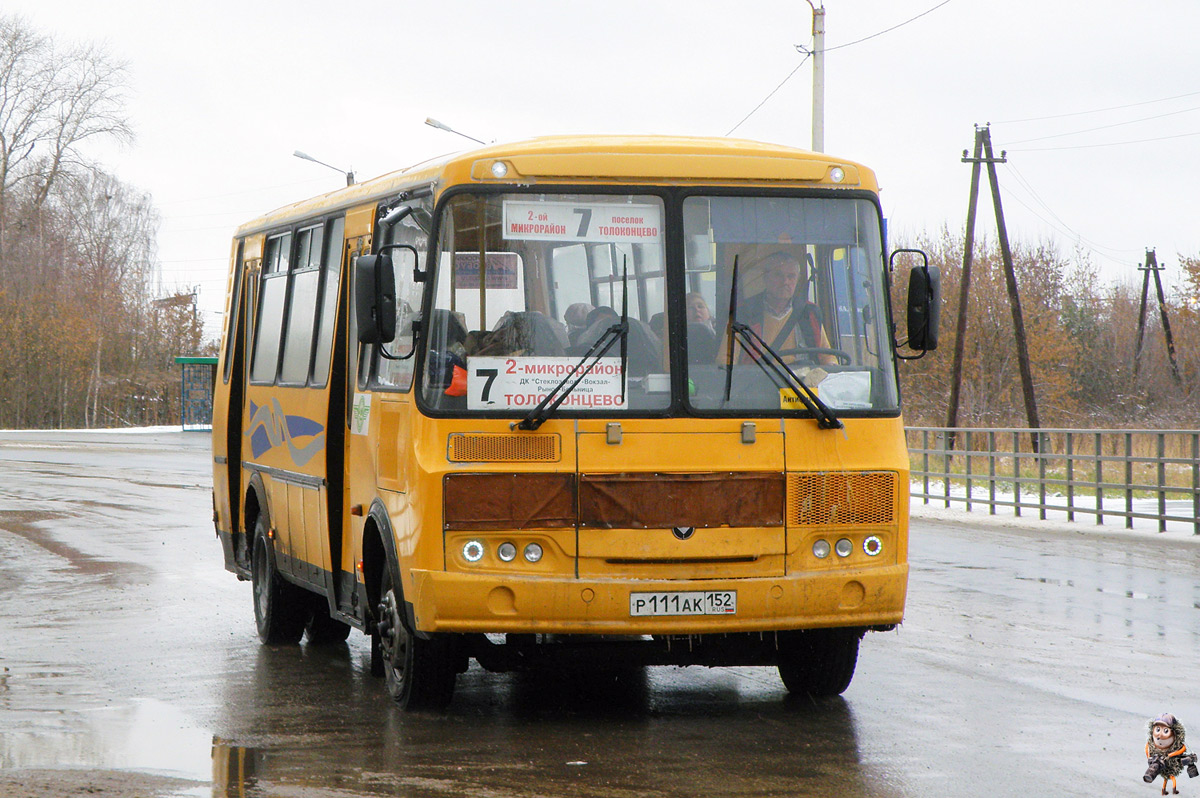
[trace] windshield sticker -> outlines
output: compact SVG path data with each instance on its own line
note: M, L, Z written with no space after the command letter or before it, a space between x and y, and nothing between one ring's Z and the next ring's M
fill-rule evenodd
M832 409L871 409L871 373L867 371L854 371L826 373L816 369L803 376L805 384L809 385L823 402ZM780 388L779 392L780 396L780 406L782 410L805 410L806 406L791 388ZM813 374L819 375L819 384L814 386Z
M560 382L569 377L564 390L582 373L579 383L564 399L561 405L563 409L580 410L606 409L618 410L627 408L627 398L623 396L620 358L610 357L602 358L585 371L577 358L564 357L468 357L467 408L471 410L528 410L537 406Z
M661 210L658 205L648 204L603 203L564 203L513 201L504 201L503 206L504 218L503 237L508 240L531 240L571 242L644 244L661 242L662 236Z

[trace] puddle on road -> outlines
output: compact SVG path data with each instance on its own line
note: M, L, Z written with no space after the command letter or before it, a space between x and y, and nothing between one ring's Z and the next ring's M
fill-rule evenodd
M0 728L0 769L65 769L130 770L206 782L213 776L212 733L196 726L184 715L166 703L153 700L139 700L134 704L121 707L101 707L79 711L62 711L53 718L30 716L30 712L20 713L28 721L15 728Z

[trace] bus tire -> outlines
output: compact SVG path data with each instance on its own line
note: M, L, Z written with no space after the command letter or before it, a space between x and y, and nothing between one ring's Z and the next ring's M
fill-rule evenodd
M267 538L267 523L264 514L260 514L255 526L251 575L256 625L259 637L265 644L297 644L303 634L311 611L311 606L303 590L283 579L277 570L273 550Z
M448 706L452 698L457 674L452 645L448 639L434 634L429 640L418 637L408 629L402 617L403 597L398 587L394 586L390 567L385 566L382 578L378 636L386 686L393 700L405 711L441 711Z
M345 642L348 638L352 627L348 624L334 618L330 615L326 598L312 593L311 604L311 614L305 626L304 631L308 643L315 645L333 645Z
M852 681L856 666L859 647L863 629L817 629L791 632L779 635L778 670L785 687L793 694L805 694L815 698L836 696L844 692Z

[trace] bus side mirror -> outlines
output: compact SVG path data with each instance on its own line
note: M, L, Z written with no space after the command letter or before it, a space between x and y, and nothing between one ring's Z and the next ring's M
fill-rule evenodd
M941 276L939 267L926 266L913 268L909 277L908 304L907 313L908 345L912 350L927 351L937 350L938 342L938 332L940 317L940 286Z
M909 276L907 307L907 347L923 353L937 349L940 313L941 277L940 268L929 266L927 253L914 249L898 249L892 253L889 259L889 270L894 269L896 257L904 253L921 257L921 265L912 267Z
M359 342L371 344L385 344L394 340L396 333L396 302L394 273L391 258L386 254L360 256L356 261L355 274L355 306Z

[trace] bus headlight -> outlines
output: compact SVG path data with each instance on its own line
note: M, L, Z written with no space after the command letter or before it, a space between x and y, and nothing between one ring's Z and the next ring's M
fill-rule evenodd
M543 557L543 551L541 546L537 543L529 543L524 550L524 558L530 563L537 563Z
M497 550L497 556L504 562L512 562L515 558L517 554L516 546L510 542L505 542L500 544Z
M819 559L824 559L829 556L831 549L829 542L823 539L818 539L813 545L812 552L815 557Z
M463 558L468 562L475 563L481 560L485 553L485 548L483 543L478 540L471 540L464 544L462 551Z
M868 556L875 557L881 553L883 545L881 538L876 535L866 537L863 543L863 550Z
M848 557L852 553L853 547L852 541L847 538L842 538L837 541L835 545L835 551L838 556L842 558Z

